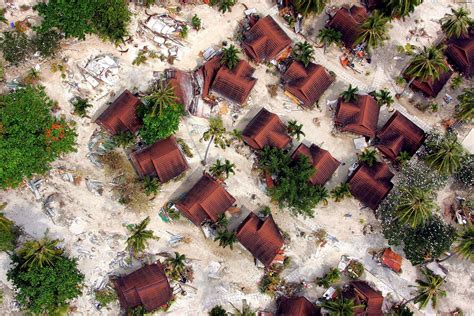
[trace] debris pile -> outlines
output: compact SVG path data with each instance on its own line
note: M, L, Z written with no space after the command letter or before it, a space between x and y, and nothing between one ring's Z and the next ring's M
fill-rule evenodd
M93 57L78 65L79 70L80 69L85 80L94 88L98 87L100 84L100 82L103 82L110 86L111 86L117 83L119 78L118 79L119 66L116 58L114 58L108 55L98 55L100 56Z

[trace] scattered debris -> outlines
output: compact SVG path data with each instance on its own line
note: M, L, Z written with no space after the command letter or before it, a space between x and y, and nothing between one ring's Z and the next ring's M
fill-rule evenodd
M89 191L93 193L98 196L102 195L103 191L103 183L97 180L93 180L88 178L86 178L86 185Z
M28 187L33 193L34 194L37 201L41 200L42 199L42 195L40 194L39 189L43 181L43 179L34 179L32 180L26 182L28 183L26 183Z
M101 81L111 86L117 83L119 79L118 76L119 70L119 66L116 58L114 58L108 55L102 55L86 60L84 64L79 64L78 67L81 70L85 80L94 88L98 87Z

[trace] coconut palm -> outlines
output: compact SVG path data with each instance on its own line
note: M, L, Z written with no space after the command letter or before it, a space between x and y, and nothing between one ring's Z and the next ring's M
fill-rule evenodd
M446 296L446 292L443 287L445 279L437 275L426 269L421 270L426 279L424 280L417 279L416 281L418 284L417 288L418 294L412 299L416 305L416 303L420 303L420 309L425 308L431 300L432 308L436 309L438 302L439 297L443 297Z
M401 151L397 157L396 158L397 162L401 165L403 165L407 163L411 158L411 154L405 151Z
M400 222L413 228L417 227L426 223L431 218L433 210L434 210L438 207L434 201L436 199L431 191L419 188L407 188L402 191L400 200L395 211Z
M460 234L458 234L457 245L454 250L455 250L455 253L467 260L474 262L474 225L470 224L468 226L464 228Z
M235 307L231 302L231 304L234 309L234 311L232 314L232 315L237 316L256 316L256 311L248 304L246 300L243 300L242 309L239 309Z
M429 47L423 47L422 51L414 56L411 61L409 65L405 71L405 74L411 78L400 95L403 95L407 87L411 85L414 80L418 80L425 81L431 79L438 79L441 73L448 71L448 67L445 61L443 53L441 49L434 46Z
M320 202L324 205L328 205L328 202L329 194L325 186L318 185L316 186L315 187L315 195L318 196Z
M333 44L337 44L341 42L342 38L342 33L334 29L325 27L321 29L320 30L317 36L319 40L323 45L324 54L326 52L326 48L332 45Z
M349 185L346 183L342 183L340 184L331 190L331 197L336 201L334 202L339 202L343 200L345 197L349 197L351 196L350 189Z
M93 106L90 104L88 99L86 98L76 97L72 103L74 109L74 113L77 115L81 117L85 117L87 114L87 109Z
M296 137L298 141L300 140L301 136L305 136L305 133L302 131L303 125L298 123L296 120L292 120L288 122L287 130L290 136L295 137Z
M235 232L230 231L226 229L221 229L216 232L216 235L214 241L219 241L219 246L225 248L228 246L232 249L233 249L233 245L237 240L237 238Z
M235 169L235 164L231 163L230 161L226 159L224 164L222 168L223 172L226 176L226 180L230 175L231 173L234 174L235 174L234 167Z
M155 194L159 191L160 187L160 183L158 179L159 178L154 177L146 176L143 179L143 184L144 190L146 195L150 195Z
M157 112L160 116L168 106L175 107L177 106L177 98L174 91L173 87L171 85L167 85L163 82L159 82L156 86L151 94L145 98L145 102L144 107L147 112L151 114L151 116L155 116Z
M45 236L38 240L32 240L25 242L21 248L19 249L18 254L23 260L22 268L25 267L29 269L37 266L42 267L47 265L52 266L56 258L60 257L63 253L62 249L58 247L59 240L57 239L53 240L49 238L45 235Z
M201 141L209 141L206 149L205 156L202 162L205 166L207 162L207 158L210 146L213 142L215 146L225 150L228 144L228 140L226 139L226 135L227 131L223 124L222 118L218 116L216 117L212 117L208 120L210 125L208 130L204 132Z
M459 120L468 122L473 120L474 118L474 88L470 88L468 89L464 89L463 93L458 96L457 98L459 102L459 103L456 108L456 118Z
M354 300L345 299L342 295L340 297L334 300L326 300L322 302L321 307L328 315L333 316L350 316L354 315L354 308L356 308L359 306L354 305Z
M237 0L220 0L219 9L222 13L231 12L232 7L235 5L236 1Z
M394 102L394 100L389 89L383 89L375 93L375 98L377 102L380 106L384 106L390 107Z
M423 1L424 0L386 0L385 3L385 7L389 14L393 17L400 17L405 18L403 17L407 16L415 10L416 6L420 5Z
M235 175L234 167L235 169L235 164L232 163L228 160L226 158L224 164L222 164L220 159L218 159L210 168L211 173L214 177L218 178L222 177L223 174L225 174L225 180L229 177L231 173Z
M155 236L153 230L147 230L146 228L150 222L150 217L146 217L145 219L138 224L131 224L126 226L127 230L132 234L126 239L127 248L130 252L132 256L132 254L135 256L143 252L147 248L148 244L148 240L153 239L158 240L160 237Z
M446 175L448 174L452 174L459 169L464 152L462 145L457 141L457 137L454 135L448 135L439 142L440 143L426 144L431 148L425 159L431 167L437 170L441 173Z
M239 51L238 50L232 43L228 48L223 48L223 51L221 59L221 64L226 66L227 68L232 69L238 64L240 60L238 56Z
M186 265L185 264L187 259L185 255L177 252L175 252L173 257L167 258L166 260L166 264L168 264L172 269L173 273L177 274L175 275L180 275L185 269Z
M201 29L201 20L197 14L196 14L192 17L191 22L191 24L194 29L198 31Z
M352 87L352 84L350 84L347 90L343 91L340 96L343 98L344 102L352 102L357 100L358 94L357 94L359 90L358 87Z
M356 39L355 44L365 43L367 48L368 49L375 48L383 45L383 42L389 38L388 33L387 22L389 21L389 17L384 16L382 13L376 10L362 23L360 33Z
M306 16L310 14L318 14L322 12L326 5L327 1L328 0L296 0L295 3L297 10L300 13L304 16Z
M8 20L6 19L4 15L5 15L6 10L4 8L0 8L0 23L3 23L8 24Z
M221 177L223 172L222 173L223 164L222 164L220 159L217 159L215 163L211 166L209 170L212 176L216 177L217 178Z
M370 167L374 165L377 160L377 155L375 150L373 149L367 148L361 152L358 156L359 160L359 162L367 164Z
M470 16L471 12L467 9L461 7L457 10L452 8L451 10L452 14L447 14L440 20L441 28L445 34L447 38L459 38L468 35L469 29L471 25L474 25L474 20Z
M295 60L299 61L303 63L306 68L314 58L314 50L311 44L306 41L304 42L300 42L296 43L292 53Z

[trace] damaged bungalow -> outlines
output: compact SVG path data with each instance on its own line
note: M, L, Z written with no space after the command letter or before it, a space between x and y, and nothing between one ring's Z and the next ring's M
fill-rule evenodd
M138 175L142 178L146 176L154 178L155 176L161 183L165 183L179 176L189 169L189 166L178 145L173 135L172 137L158 141L154 144L134 152L129 156Z
M132 273L128 275L119 277L113 280L113 281L120 304L121 308L128 311L142 305L147 312L151 312L159 308L167 305L173 298L173 291L169 284L168 280L165 274L163 266L159 261L150 265L146 265Z
M388 194L393 187L393 183L391 181L394 175L390 170L388 165L382 162L377 162L371 167L365 164L360 164L354 172L349 177L348 182L351 194L364 205L375 211L378 207L380 203Z
M352 5L351 8L344 6L337 10L335 14L332 16L326 26L340 32L342 35L342 41L346 47L352 47L354 44L361 31L361 26L368 17L368 13L366 9L362 6Z
M314 174L310 177L309 181L314 185L324 185L332 176L339 166L340 162L333 157L329 152L313 144L309 148L306 144L301 143L293 153L291 158L296 159L303 155L307 157L309 162L314 168L316 170Z
M281 55L288 55L292 45L292 41L289 37L273 18L269 15L263 18L256 19L252 16L251 18L250 29L243 34L244 38L242 44L244 52L248 55L248 57L258 63L275 61L280 59Z
M287 297L283 296L278 299L277 304L278 310L277 308L276 316L317 316L321 315L320 308L317 307L306 298L302 296L300 297Z
M270 215L264 220L260 219L258 216L251 212L239 226L236 234L238 241L260 262L267 267L277 263L283 264L284 257L282 248L284 243L278 227L277 226L271 215Z
M323 66L317 64L311 63L306 67L300 61L292 61L288 68L282 76L282 81L286 95L290 97L295 103L301 106L313 109L315 102L316 104L324 92L328 89L335 79Z
M191 73L174 68L164 70L164 78L167 84L172 87L177 98L178 103L183 105L185 109L190 109L193 105L193 103L197 102L196 97L198 94L196 91L196 87L193 74Z
M115 135L122 132L128 131L134 134L142 126L136 114L136 109L141 103L140 99L127 90L125 90L116 100L105 109L96 120L96 123L111 134Z
M384 299L381 292L374 289L365 281L359 280L350 282L348 286L343 290L343 294L344 298L354 300L354 305L359 307L354 308L354 316L383 316L382 307Z
M256 150L262 150L265 146L276 147L282 149L288 146L291 141L291 137L288 134L286 127L277 115L268 111L264 108L262 108L249 123L245 128L242 133L243 140L252 148Z
M201 226L204 222L216 222L221 214L224 214L229 208L233 206L236 201L236 199L226 191L222 184L208 174L204 174L198 182L191 188L186 195L175 204L176 208L193 223L197 226Z
M417 80L418 79L413 80L410 86L414 91L418 91L422 93L426 97L436 98L440 91L441 91L452 75L453 73L450 69L448 71L441 73L437 79ZM404 74L404 78L408 81L412 79L408 76Z
M474 74L474 27L469 31L469 36L458 38L454 38L449 40L446 47L445 52L448 60L453 66L456 69L462 73L467 77L472 77Z
M380 107L372 96L368 95L358 95L356 102L345 102L341 97L339 100L336 108L334 121L336 128L343 132L349 132L371 138L375 137L379 115Z
M377 133L375 141L376 147L382 152L384 156L395 162L402 151L405 152L412 156L419 148L423 144L425 137L425 132L397 110L390 118L381 130Z

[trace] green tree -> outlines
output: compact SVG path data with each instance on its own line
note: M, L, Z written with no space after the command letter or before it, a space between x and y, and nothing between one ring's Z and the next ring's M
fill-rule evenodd
M441 28L447 37L448 38L459 38L468 35L470 26L474 25L474 19L471 18L470 15L471 12L467 9L461 7L458 9L451 8L452 14L447 14L440 20Z
M74 150L75 134L66 121L58 120L51 113L51 109L54 104L52 100L48 98L43 88L28 86L23 89L19 89L11 93L0 95L0 119L1 123L0 136L0 161L2 161L2 168L0 168L0 188L17 187L25 177L29 178L36 174L43 174L49 170L49 164L58 158L61 154L70 152Z
M230 12L231 12L232 8L236 3L236 0L218 0L219 4L219 11L223 13Z
M181 118L184 114L184 110L181 104L177 104L174 106L165 108L162 114L158 115L146 114L143 119L143 126L139 131L139 135L143 141L147 144L152 144L159 140L164 139L174 134L179 128Z
M292 54L295 59L296 60L302 62L306 68L313 60L314 58L314 50L311 44L306 41L304 42L299 42L295 44Z
M167 85L161 81L154 86L150 95L145 98L142 106L137 109L139 116L144 116L145 112L146 113L152 116L163 115L165 109L169 107L178 107L177 101L178 99L171 85Z
M400 222L406 225L408 225L414 228L425 224L431 217L433 212L437 207L435 202L436 196L431 191L418 188L406 188L404 191L399 203L396 208L397 217Z
M4 59L13 65L17 66L25 60L32 54L31 45L29 40L25 34L17 31L7 31L3 33L0 39L0 49L3 55Z
M135 135L131 132L127 130L128 131L123 131L113 136L113 140L116 145L121 147L126 148L132 145L135 141Z
M240 309L237 308L231 304L233 306L234 310L233 315L238 316L256 316L256 312L245 300L242 305L242 308Z
M225 179L227 179L231 173L235 175L234 167L235 169L235 164L232 163L228 160L226 158L224 164L222 164L220 159L219 159L210 167L210 171L213 176L217 178L221 178L225 173Z
M205 156L202 162L205 166L207 162L207 158L210 146L213 142L215 146L225 150L228 144L228 140L226 139L226 135L227 131L223 124L222 118L218 116L216 117L211 117L209 120L209 129L203 133L201 140L209 141L206 149Z
M383 89L375 93L375 98L377 102L380 106L385 106L389 107L394 103L394 99L392 97L390 90L387 89Z
M333 284L337 282L341 278L341 274L338 268L332 268L321 278L317 278L316 280L316 284L325 288L329 288Z
M396 159L399 164L401 165L405 165L411 159L411 155L409 153L405 151L401 151L397 157Z
M456 134L449 134L444 137L440 137L439 135L433 135L428 137L425 143L427 153L424 158L430 167L445 175L449 175L455 173L460 167L462 158L464 154L464 150L461 144L457 140Z
M294 120L290 120L288 123L287 130L290 136L295 137L299 141L301 137L301 136L305 136L305 133L302 131L303 125L298 123L298 121Z
M377 154L375 150L373 149L367 148L361 152L358 156L360 162L363 163L367 164L370 167L374 165L376 163L377 159Z
M160 187L160 183L157 178L153 177L153 178L149 176L145 176L143 179L143 184L146 196L147 195L151 195L155 194L159 191Z
M185 255L177 252L175 252L173 257L171 257L166 259L166 264L170 266L173 279L179 279L181 275L184 271L186 267L186 261L187 259Z
M351 83L347 89L348 90L343 91L340 96L344 101L345 102L353 102L357 101L359 89L357 86L353 87Z
M92 104L90 104L88 99L86 98L77 97L73 100L72 104L74 109L74 113L79 116L82 117L86 117L88 108L92 107Z
M455 179L465 186L468 187L473 187L474 185L474 155L470 154L472 155L466 155L462 158L461 163L461 165L457 172L454 175Z
M389 15L393 17L398 18L400 17L403 18L411 14L415 10L416 6L420 5L423 1L424 0L387 0L383 1L385 2L384 6L385 10L388 14Z
M209 311L208 315L211 316L225 316L227 315L227 311L220 305L216 305Z
M62 38L62 34L61 34L55 30L48 30L48 31L36 33L31 42L32 46L35 51L39 52L41 56L47 58L56 55L59 50L60 46L60 42Z
M354 315L354 309L361 306L354 304L354 300L345 299L341 294L337 299L333 300L326 300L322 302L321 307L328 315L333 316L350 316Z
M457 99L458 99L459 103L456 107L456 118L459 120L468 122L474 120L474 88L470 87L472 88L464 89L462 94L458 95Z
M297 0L295 1L295 5L296 7L298 12L305 16L312 14L320 14L324 9L327 3L327 0Z
M317 38L323 45L323 49L325 54L326 53L326 49L333 44L337 45L341 43L342 39L342 33L334 29L326 27L322 28L319 32Z
M63 254L63 250L57 246L60 240L53 240L49 238L45 235L45 236L38 240L34 240L26 241L23 245L18 251L18 255L22 258L23 263L21 267L24 268L31 269L37 266L41 268L45 266L51 266L57 258Z
M0 213L0 251L4 251L9 252L15 249L15 247L18 235L18 231L14 224L14 222L5 217L3 213Z
M8 20L4 17L6 16L4 16L6 11L5 8L0 8L0 23L8 24Z
M181 38L186 39L189 33L189 29L187 25L184 25L181 30L180 33Z
M150 222L150 218L146 217L143 221L138 224L130 224L126 226L127 230L129 231L130 235L126 240L127 248L132 256L137 256L141 253L143 253L148 246L148 241L151 239L158 240L160 237L155 236L153 231L146 229Z
M201 28L202 23L200 18L199 18L197 14L196 14L192 17L191 22L192 26L195 30L199 31Z
M216 235L214 241L218 241L220 246L224 248L228 246L232 249L233 249L233 245L237 240L237 238L235 232L230 231L226 229L221 229L216 232Z
M343 200L344 198L352 196L351 195L349 188L349 185L346 183L342 183L340 184L331 190L331 197L336 201L334 202L339 202Z
M372 48L376 48L383 45L383 42L389 38L388 31L388 25L389 17L384 16L382 13L376 10L362 23L360 33L356 39L355 44L365 43L368 50Z
M416 295L414 299L414 303L420 303L420 309L424 309L429 303L431 301L432 306L435 310L438 304L438 299L447 295L444 286L445 279L433 273L426 268L421 270L426 280L417 279L418 286L417 287L418 295Z
M474 262L474 225L469 224L457 235L457 244L455 248L455 253L467 260Z
M33 266L29 269L24 269L24 260L19 256L13 255L12 258L13 265L7 273L7 277L12 283L16 290L15 298L19 303L22 309L27 310L35 314L55 314L58 310L63 309L68 306L69 301L81 295L81 288L84 280L84 276L77 268L77 263L76 259L71 259L64 256L58 256L53 260L51 265L42 266L38 265Z
M239 51L238 50L232 43L229 47L223 49L222 51L221 64L226 66L227 68L232 69L238 64L240 60L238 56Z

